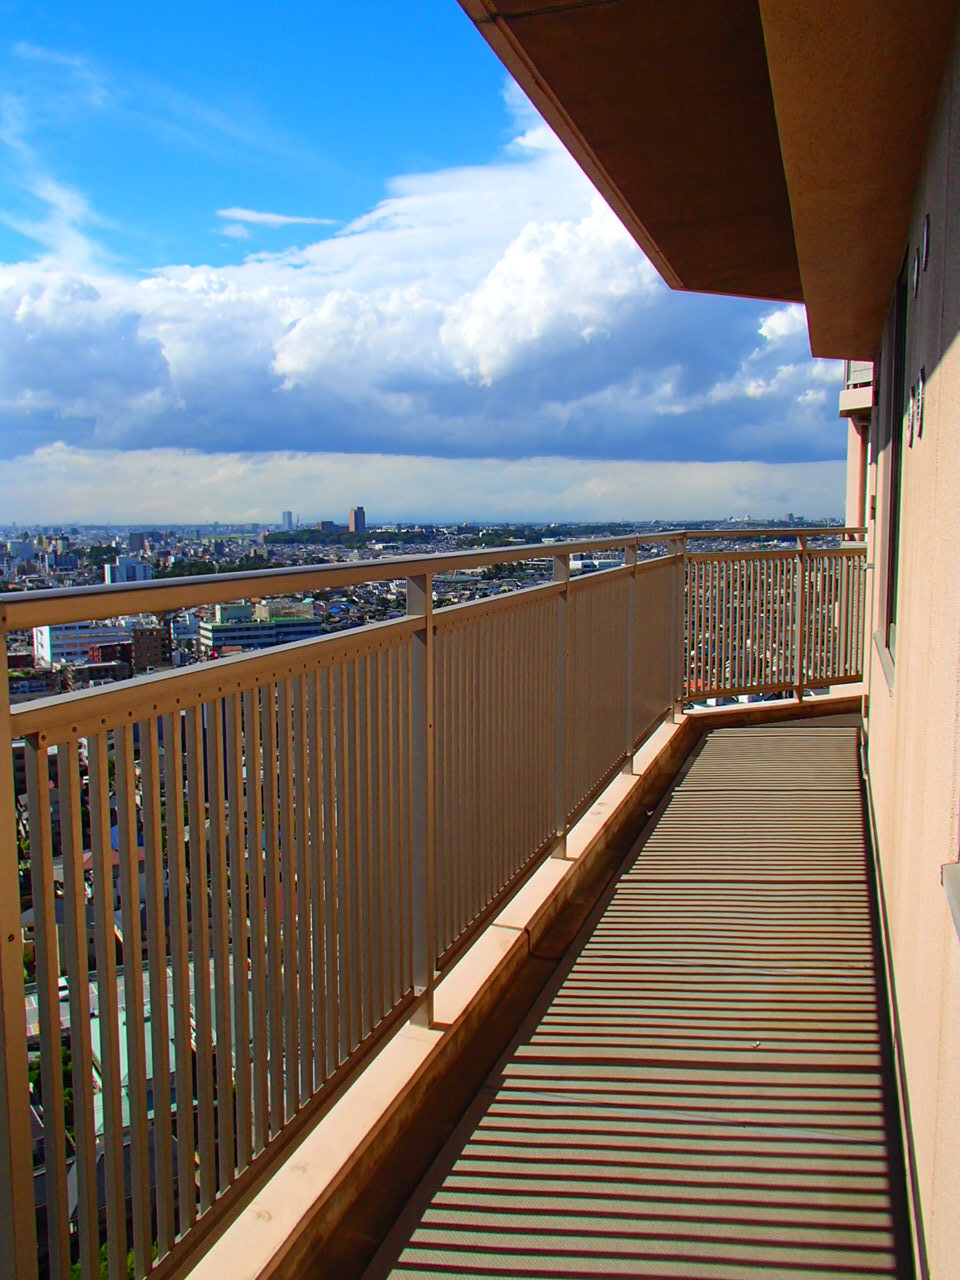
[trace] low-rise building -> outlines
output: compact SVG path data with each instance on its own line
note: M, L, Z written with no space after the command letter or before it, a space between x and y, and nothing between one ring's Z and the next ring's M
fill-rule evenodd
M91 646L129 639L129 635L122 627L103 623L78 622L47 625L33 629L34 661L40 667L56 667L66 663L80 663L88 660Z
M201 653L208 655L229 650L235 652L261 649L321 635L329 629L325 620L314 616L312 607L299 602L279 600L256 605L217 605L213 621L200 621L199 642Z

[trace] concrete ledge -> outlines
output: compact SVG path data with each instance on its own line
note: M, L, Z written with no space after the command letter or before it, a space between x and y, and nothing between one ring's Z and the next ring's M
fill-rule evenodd
M262 1188L186 1273L197 1280L256 1280L301 1274L305 1259L328 1240L358 1197L358 1188L415 1115L429 1089L442 1078L469 1039L477 1031L563 911L588 882L599 861L639 811L645 819L700 738L708 729L860 710L860 690L808 700L750 704L696 711L661 725L570 832L564 849L544 861L445 975L436 988L433 1026L420 1025L416 1013L393 1034L331 1107L298 1142Z
M844 389L839 394L838 416L847 417L862 413L870 413L873 406L874 386L870 384L856 386Z
M842 714L857 714L861 713L864 688L861 683L833 687L825 693L799 699L792 697L771 702L761 702L715 707L696 708L687 713L687 717L696 721L701 734L718 727L740 727Z

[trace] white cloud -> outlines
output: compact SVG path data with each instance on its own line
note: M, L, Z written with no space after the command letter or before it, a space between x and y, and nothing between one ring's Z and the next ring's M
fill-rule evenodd
M801 334L806 334L806 319L805 308L799 304L788 304L769 313L763 318L758 331L765 340L772 345L783 343Z
M534 347L541 355L553 348L587 343L606 334L617 322L619 309L652 297L662 286L652 265L641 255L623 227L599 197L594 197L589 213L581 219L527 224L476 288L450 308L440 331L441 342L451 354L457 371L486 387L510 369L523 365Z
M303 224L316 225L335 225L335 220L311 216L297 216L261 211L257 211L236 207L217 210L217 216L238 223L246 223L274 228Z
M516 138L493 163L394 178L381 203L331 236L279 252L247 254L234 264L173 264L139 276L122 271L98 247L102 221L84 199L34 165L31 180L46 211L34 231L45 252L37 261L0 265L0 455L19 455L61 439L75 447L141 450L147 442L229 456L275 450L451 457L595 456L616 459L786 461L838 457L844 442L821 392L837 380L837 366L806 357L802 308L672 294L525 100L515 100ZM221 234L244 250L252 228L322 220L239 208L223 208Z
M50 518L50 486L56 486L58 520L131 522L274 521L282 509L297 509L305 519L344 518L349 505L362 501L371 521L431 517L442 519L661 519L720 518L732 513L778 518L791 509L817 518L841 512L845 469L840 462L773 465L760 463L649 463L541 457L513 460L490 458L455 460L428 457L284 452L212 454L165 449L131 451L78 449L58 441L11 460L0 477L0 503L11 519L27 523Z

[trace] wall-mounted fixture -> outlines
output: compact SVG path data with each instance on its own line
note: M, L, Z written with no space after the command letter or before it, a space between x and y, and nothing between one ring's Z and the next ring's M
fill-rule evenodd
M922 438L923 430L923 417L925 393L925 368L921 367L918 376L916 388L916 396L915 413L916 421L915 426L916 436L918 439Z
M928 212L924 218L921 248L921 260L922 270L926 271L928 264L929 252L930 216Z

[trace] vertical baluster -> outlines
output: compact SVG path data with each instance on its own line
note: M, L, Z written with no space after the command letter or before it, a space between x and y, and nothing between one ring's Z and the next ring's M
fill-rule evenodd
M487 658L488 682L488 696L491 708L490 724L490 737L487 758L487 787L490 833L492 880L492 897L496 897L505 883L504 843L502 829L504 806L501 768L503 757L503 734L502 725L503 703L501 675L503 614L499 612L491 616L490 643Z
M124 993L127 1052L128 1093L130 1114L132 1211L135 1264L138 1275L144 1275L151 1267L152 1245L149 1149L147 1126L146 1074L144 1034L144 994L142 960L140 864L132 726L124 726L115 732L115 749L119 834L119 863L123 944Z
M326 986L324 919L324 842L321 734L321 703L319 685L323 674L312 669L306 676L309 766L310 856L309 862L310 892L310 957L312 964L311 982L313 999L311 1044L313 1056L312 1090L319 1089L327 1075L326 1062L325 994Z
M755 561L742 562L738 598L739 642L740 659L739 666L739 684L746 689L750 685L749 668L749 653L748 640L750 636L749 607Z
M213 1073L213 1040L211 1006L208 865L205 814L203 762L204 750L201 707L192 705L187 712L187 754L190 887L189 892L193 981L193 1004L195 1011L195 1047L198 1083L197 1087L200 1160L200 1209L202 1214L212 1203L216 1192Z
M720 612L720 563L714 559L710 564L710 579L708 625L710 639L708 685L712 693L718 691L719 685L720 645L721 644L719 618Z
M351 860L353 848L349 838L347 807L347 783L346 778L348 754L345 739L346 725L350 717L345 714L345 663L338 663L334 670L334 697L336 769L337 836L337 879L339 979L338 1001L340 1023L339 1058L342 1063L353 1049L352 988L354 977L352 969L352 946L350 900L352 873Z
M360 1044L364 1036L364 947L361 914L363 891L363 870L361 852L363 815L359 813L360 793L358 782L360 748L359 744L360 722L357 660L352 658L345 666L346 705L344 715L348 744L345 779L349 838L348 861L350 875L347 907L351 928L350 977L352 1034L351 1051Z
M491 686L493 647L495 640L494 618L489 617L482 623L478 636L478 687L477 716L480 735L478 773L480 804L478 817L481 835L483 882L483 895L479 906L484 909L493 898L495 890L495 857L492 815L492 793L490 775L490 758L494 737L495 708Z
M178 1226L181 1236L192 1226L196 1218L194 1095L190 987L190 966L186 850L184 826L185 796L181 742L181 714L163 715L165 821L167 841L167 871L172 969L175 1058Z
M248 954L248 894L247 871L248 836L245 820L245 804L242 695L234 692L226 697L226 756L227 790L229 808L228 863L232 967L237 1167L242 1170L249 1164L252 1156L252 1117L249 959ZM253 779L249 777L249 786L253 788Z
M506 631L505 658L505 753L502 765L505 778L513 777L519 782L522 777L519 754L520 732L520 691L518 681L518 652L525 620L530 606L524 605L517 608ZM525 863L528 855L519 838L524 799L516 787L512 794L505 827L507 844L506 853L507 866L514 872Z
M456 820L456 798L466 795L464 772L465 730L463 711L465 694L464 681L464 649L465 631L461 624L450 631L451 647L451 696L453 711L451 730L454 756L451 784L451 840L453 851L456 898L451 935L454 940L463 929L466 917L467 867L465 859L466 839L465 824Z
M174 1118L171 1096L170 1054L171 1044L169 1024L167 974L167 944L159 750L157 721L152 718L139 724L141 758L148 953L153 1106L153 1132L158 1256L162 1258L171 1249L175 1236L172 1137Z
M690 692L700 689L702 677L701 672L701 663L703 663L703 585L701 581L703 577L703 567L699 561L690 561L690 571L694 577L694 625L692 629L691 643L694 647L694 655L692 655L692 669L694 669L690 686Z
M210 814L209 867L210 875L216 1059L216 1114L219 1188L221 1192L232 1182L235 1168L230 969L225 808L224 702L219 698L204 704L206 728L207 766L206 775Z
M781 596L781 561L776 559L771 561L768 567L767 597L765 608L771 623L770 636L769 681L773 684L780 684L779 638L780 632L780 617L783 607Z
M400 737L401 761L400 809L399 814L401 834L401 906L402 918L405 923L405 992L413 992L415 984L415 969L413 913L414 909L412 863L412 790L411 767L413 744L413 729L411 712L412 686L411 670L413 650L412 643L408 643L401 651L400 719L398 725Z
M278 1133L284 1121L284 1088L282 986L280 848L279 819L279 752L277 718L277 687L272 682L261 689L261 722L263 802L265 835L264 874L266 895L267 1003L269 1047L269 1099L271 1136Z
M774 572L773 582L775 637L773 649L774 659L773 666L775 683L781 687L787 683L790 677L784 652L784 635L787 628L786 612L788 607L788 589L785 571L785 561L779 557L773 564Z
M119 1020L114 912L115 896L108 779L108 750L106 732L102 731L88 738L95 946L100 1067L101 1071L108 1270L109 1280L126 1280L127 1254L123 1136L124 1131L119 1038Z
M386 696L386 670L389 647L384 647L375 653L375 689L373 709L374 722L375 764L374 815L378 876L379 908L381 943L380 979L378 991L380 1018L384 1017L393 1007L392 989L394 914L394 900L391 892L389 871L390 855L389 835L387 823Z
M33 897L35 950L40 1042L40 1056L47 1225L50 1275L67 1280L70 1270L66 1168L66 1144L59 989L59 955L53 879L53 856L50 805L49 754L36 735L28 736L25 750L29 814L30 861Z
M333 669L328 665L321 669L319 676L321 732L323 830L323 869L324 935L326 986L325 1010L326 1016L326 1037L325 1070L327 1076L331 1076L339 1064L339 1038L340 1016L338 1001L338 987L340 959L338 955L338 915L337 872L338 854L335 797L334 755L335 747L334 722L335 715Z
M313 1082L313 1038L311 1032L312 1007L311 922L310 900L311 890L310 864L312 859L311 838L311 798L307 733L307 718L306 675L296 675L291 682L294 717L294 760L295 836L294 853L295 929L297 948L297 1027L296 1048L299 1078L299 1101L301 1106L311 1095Z
M468 925L476 915L481 892L479 857L478 809L480 802L477 779L477 738L479 714L477 709L475 688L477 643L476 638L476 623L467 625L464 632L465 654L465 696L464 700L467 761L465 777L469 804L469 820L467 834L467 861L469 880L469 888L464 926Z
M375 985L374 938L375 929L371 832L369 761L370 726L369 711L369 654L362 654L356 659L357 701L357 728L355 766L357 774L358 886L358 921L361 944L360 959L362 986L361 1019L361 1038L365 1039L374 1024L373 1008Z
M76 1147L77 1213L81 1280L99 1280L99 1225L91 1031L91 1009L87 951L88 936L83 851L80 769L78 741L74 738L58 749L58 772L61 810L61 831L64 886L64 923L70 1011L74 1127Z
M392 766L391 789L391 822L394 832L395 900L398 904L398 957L397 976L398 980L397 997L405 996L410 986L410 920L406 910L406 809L405 798L406 776L406 731L407 699L405 677L407 646L405 641L396 651L391 672L391 713L392 733L391 752Z
M293 724L293 695L290 678L278 680L278 734L280 781L279 827L282 930L282 1010L284 1033L285 1116L289 1120L299 1107L297 991L297 947L296 924L294 759Z
M426 996L424 1015L428 1023L433 1021L433 992L436 966L435 885L434 720L434 630L432 600L433 575L407 578L407 615L423 618L422 628L411 637L410 696L410 755L412 879L412 908L415 989Z
M712 567L711 563L705 560L701 563L702 585L701 626L701 697L705 696L710 687L710 675L712 664L711 652L712 640L710 628L711 613Z
M0 1250L0 1276L5 1280L35 1280L38 1256L31 1150L31 1125L28 1101L28 1065L24 1021L24 973L16 799L14 791L12 737L9 700L5 613L0 605L0 731L0 1221L3 1225L3 1246Z
M397 805L396 712L395 714L397 650L396 646L390 646L383 655L383 678L381 684L381 730L383 737L382 803L386 858L384 887L390 909L388 913L388 948L387 993L391 1007L397 1003L402 994L401 961L402 932L396 907L398 899L398 835L396 813Z
M568 686L567 655L571 604L570 599L570 564L569 553L553 557L553 581L560 584L561 589L557 599L557 633L556 706L555 718L556 730L555 744L556 764L556 799L554 815L554 830L557 837L565 840L566 823L568 808L568 774L566 757L568 740Z
M263 1150L269 1138L267 1000L267 948L265 930L264 838L259 690L253 687L244 692L242 705L244 758L246 766L245 813L248 868L250 936L253 1083L252 1087L254 1155Z

